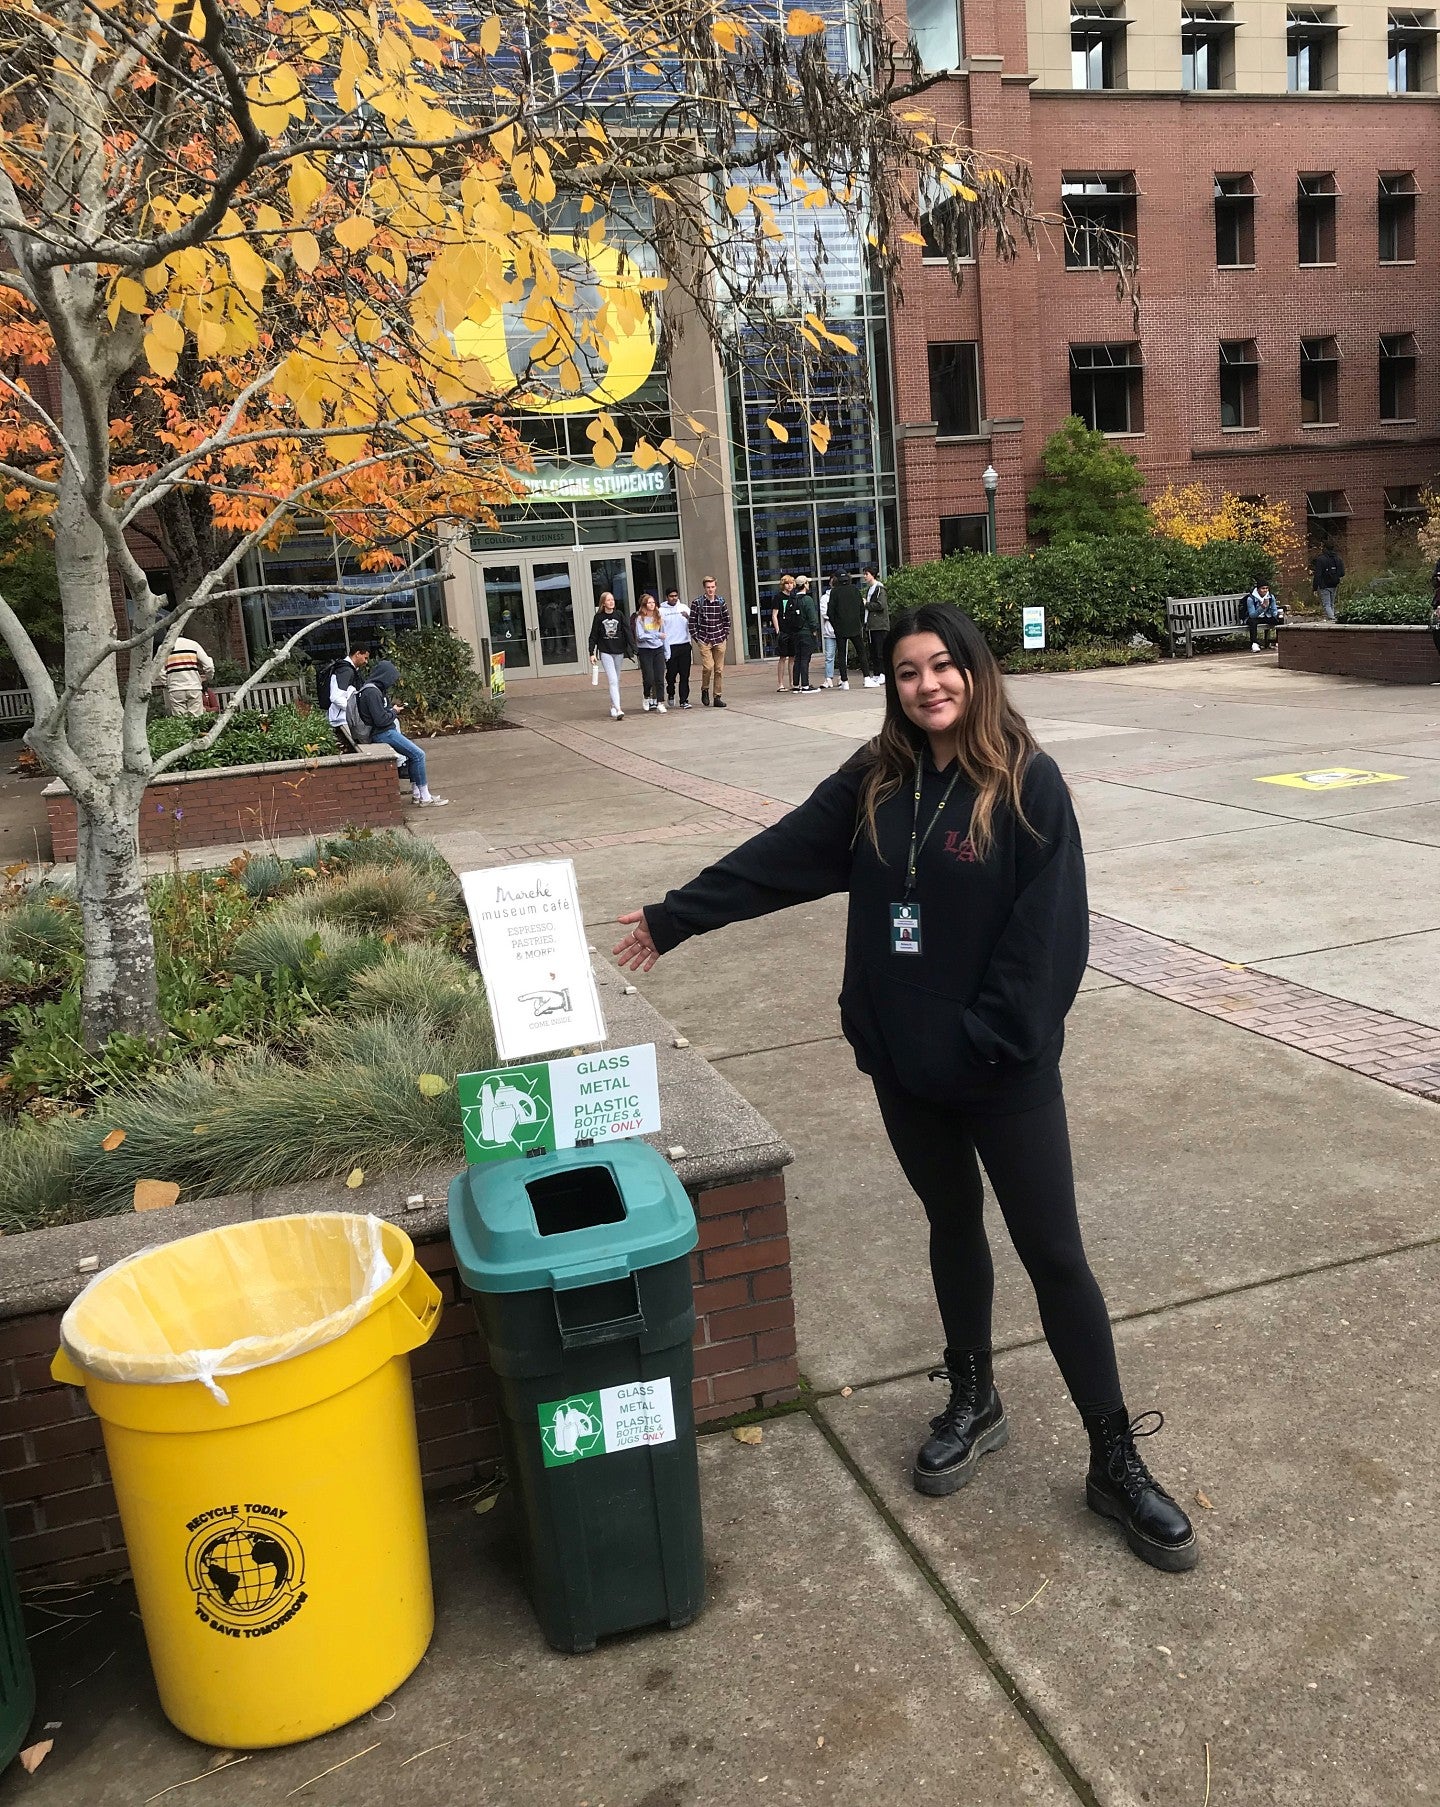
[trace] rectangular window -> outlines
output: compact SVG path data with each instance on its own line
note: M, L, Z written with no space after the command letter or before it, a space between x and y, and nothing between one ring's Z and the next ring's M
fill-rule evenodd
M907 0L907 20L910 36L915 46L917 64L922 71L933 73L957 69L963 58L958 0Z
M991 549L989 545L988 518L986 514L970 514L940 518L941 557L948 557L963 553L985 553Z
M1300 346L1301 421L1305 425L1333 425L1338 423L1338 381L1339 359L1338 344L1334 337L1301 339Z
M1233 88L1235 27L1232 5L1189 5L1182 7L1181 28L1182 88L1188 91L1207 91Z
M973 438L979 434L981 417L978 344L968 343L930 343L928 350L931 414L937 425L937 439Z
M1384 490L1384 524L1387 535L1412 539L1417 529L1427 518L1420 485L1387 486Z
M1336 233L1336 186L1333 174L1299 175L1297 182L1298 260L1301 266L1333 265L1335 261Z
M1254 340L1219 342L1219 382L1221 427L1226 430L1253 429L1259 427L1258 356Z
M1287 89L1291 92L1315 92L1334 90L1337 84L1337 55L1339 26L1332 8L1310 7L1290 7L1287 12Z
M956 189L949 188L941 178L923 176L920 197L920 228L924 243L922 255L925 261L974 261L974 242L971 208L957 193L962 174L957 169L955 176Z
M1112 7L1096 4L1071 5L1072 88L1102 91L1125 87L1125 36L1127 21Z
M1412 333L1380 334L1378 365L1379 415L1383 423L1413 422L1416 417L1416 369L1418 358L1418 345Z
M1436 86L1435 73L1436 17L1434 12L1391 11L1388 16L1387 49L1387 85L1390 93L1434 92Z
M1306 492L1306 532L1307 548L1312 554L1328 543L1341 552L1345 544L1351 512L1346 491Z
M1380 173L1378 180L1378 253L1381 264L1412 263L1415 258L1415 236L1416 182L1412 172Z
M1070 346L1070 371L1071 410L1093 430L1112 435L1143 432L1143 374L1140 347L1134 343Z
M1255 206L1253 177L1249 174L1217 175L1214 180L1214 198L1216 261L1218 268L1253 268L1255 260L1254 220Z
M1136 233L1135 181L1132 174L1106 175L1087 173L1064 173L1061 186L1065 241L1065 266L1070 269L1115 269L1123 262L1134 262Z

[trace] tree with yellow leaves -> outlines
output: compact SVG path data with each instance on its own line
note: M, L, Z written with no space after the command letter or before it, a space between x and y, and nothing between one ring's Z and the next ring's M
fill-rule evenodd
M186 747L152 758L144 725L153 672L194 611L230 589L246 551L318 515L368 547L377 562L417 523L478 514L513 497L523 456L501 418L529 397L599 397L591 437L598 463L612 463L624 443L604 386L639 336L695 318L720 347L769 345L800 366L845 358L855 349L794 282L794 216L837 209L887 273L916 226L916 194L942 184L1007 255L1030 226L1025 174L938 138L916 99L928 84L890 44L876 0L849 15L866 80L831 65L824 38L841 24L798 6L766 16L706 0L656 0L642 9L589 0L433 10L425 1L11 0L0 26L7 75L0 105L0 465L8 507L45 513L53 531L65 630L64 677L55 681L1 593L0 627L37 704L28 741L73 792L79 821L77 887L85 928L84 1029L89 1042L157 1028L154 951L136 850L136 820L146 782L222 729L229 711ZM224 552L195 558L177 607L153 592L128 538L140 522L178 514L219 523ZM694 421L689 444L641 437L627 448L637 463L694 461ZM117 631L111 576L124 588L129 627ZM830 423L812 418L810 435L823 450Z
M1154 531L1196 548L1213 542L1248 542L1263 545L1277 569L1296 568L1303 562L1303 544L1290 503L1280 500L1251 501L1229 491L1215 492L1203 483L1195 482L1181 486L1169 485L1148 505Z

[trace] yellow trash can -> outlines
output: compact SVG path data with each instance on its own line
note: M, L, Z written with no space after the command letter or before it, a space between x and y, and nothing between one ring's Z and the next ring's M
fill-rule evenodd
M161 1704L173 1724L194 1739L223 1748L262 1748L314 1737L367 1712L408 1677L426 1650L433 1628L433 1606L408 1357L433 1334L442 1299L402 1230L373 1218L334 1212L232 1224L144 1252L100 1274L65 1313L53 1375L84 1388L101 1425Z

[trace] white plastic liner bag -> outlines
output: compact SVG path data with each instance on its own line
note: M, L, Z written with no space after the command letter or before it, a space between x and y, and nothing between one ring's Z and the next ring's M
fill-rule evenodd
M201 1381L222 1406L230 1403L217 1378L279 1363L339 1339L364 1318L394 1272L383 1248L381 1220L370 1214L314 1213L230 1224L145 1250L104 1270L78 1295L61 1320L61 1342L68 1355L87 1373L112 1382L148 1384Z

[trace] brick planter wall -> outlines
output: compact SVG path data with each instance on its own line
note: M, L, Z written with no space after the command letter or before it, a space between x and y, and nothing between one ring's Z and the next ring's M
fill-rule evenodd
M1402 684L1440 684L1440 657L1428 628L1421 626L1356 626L1352 625L1287 624L1279 630L1279 665L1284 669Z
M364 748L359 754L170 774L147 787L140 811L140 852L163 853L176 849L281 836L330 833L352 825L383 827L399 825L406 817L390 750ZM76 854L76 810L67 786L55 779L44 791L55 862L74 861Z
M17 1569L29 1580L82 1580L124 1571L127 1560L98 1422L80 1389L53 1383L48 1366L58 1343L61 1312L53 1309L0 1322L0 1489ZM783 1174L777 1173L691 1191L701 1236L691 1260L697 1311L694 1405L700 1423L792 1399L799 1390ZM496 1389L472 1306L463 1292L448 1236L417 1242L418 1257L440 1286L445 1300L437 1334L411 1357L422 1470L429 1491L488 1479L499 1457Z

